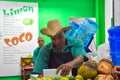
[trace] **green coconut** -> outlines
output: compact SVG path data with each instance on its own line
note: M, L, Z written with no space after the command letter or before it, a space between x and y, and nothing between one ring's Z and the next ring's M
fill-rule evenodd
M70 80L75 80L75 77L71 75L67 75L64 77L66 77Z
M53 80L61 80L62 76L58 75L55 75L55 77L53 77Z
M84 62L79 68L78 71L78 75L82 75L84 78L85 79L94 79L95 76L96 78L97 72L97 65L96 61L91 60L91 61Z

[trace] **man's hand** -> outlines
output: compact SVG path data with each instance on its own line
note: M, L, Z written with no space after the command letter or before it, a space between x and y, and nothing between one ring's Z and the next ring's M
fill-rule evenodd
M59 74L57 73L62 72L60 74L61 76L65 76L69 74L73 67L70 63L65 63L67 64L63 64L57 68L56 74Z
M61 71L60 75L65 76L69 74L70 70L73 70L71 69L77 67L83 63L84 59L85 58L81 55L80 55L76 57L74 57L76 58L71 61L67 63L60 65L57 69L56 73L58 74L60 70L61 70Z
M120 80L120 66L115 66L112 71L112 73L113 77L117 80Z
M43 74L39 74L38 77L38 78L42 78L43 76Z

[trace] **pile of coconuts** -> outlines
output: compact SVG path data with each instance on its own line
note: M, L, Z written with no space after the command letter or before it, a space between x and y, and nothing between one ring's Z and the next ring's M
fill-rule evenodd
M114 67L114 66L113 62L107 59L101 59L97 64L97 62L93 60L89 60L89 61L83 63L78 69L78 73L76 74L83 76L84 80L90 79L93 80L114 80L114 79L111 74L112 70Z
M112 70L114 67L114 66L113 62L107 59L103 59L99 61L97 69L98 70L98 74L94 80L114 80L113 76L111 74Z

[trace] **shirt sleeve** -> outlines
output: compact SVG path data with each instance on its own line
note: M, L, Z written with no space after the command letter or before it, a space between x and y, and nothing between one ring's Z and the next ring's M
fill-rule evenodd
M84 61L87 61L88 59L87 53L86 52L83 46L73 46L72 49L72 54L74 58L79 55L82 55L84 57Z
M34 73L43 74L43 69L47 69L48 67L49 55L49 51L47 47L45 46L41 48L38 53L37 59L36 59L33 71Z
M37 48L36 48L33 53L33 57L32 62L35 62L36 59L38 54L39 49Z

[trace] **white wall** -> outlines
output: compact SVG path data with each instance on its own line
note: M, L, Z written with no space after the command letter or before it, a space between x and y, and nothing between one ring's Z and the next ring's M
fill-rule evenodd
M107 30L111 27L111 18L114 18L112 17L113 15L113 11L112 13L113 9L112 11L113 7L113 0L105 0L105 37L106 35L105 41L108 42L108 34Z
M120 0L114 0L114 25L116 26L120 26Z

